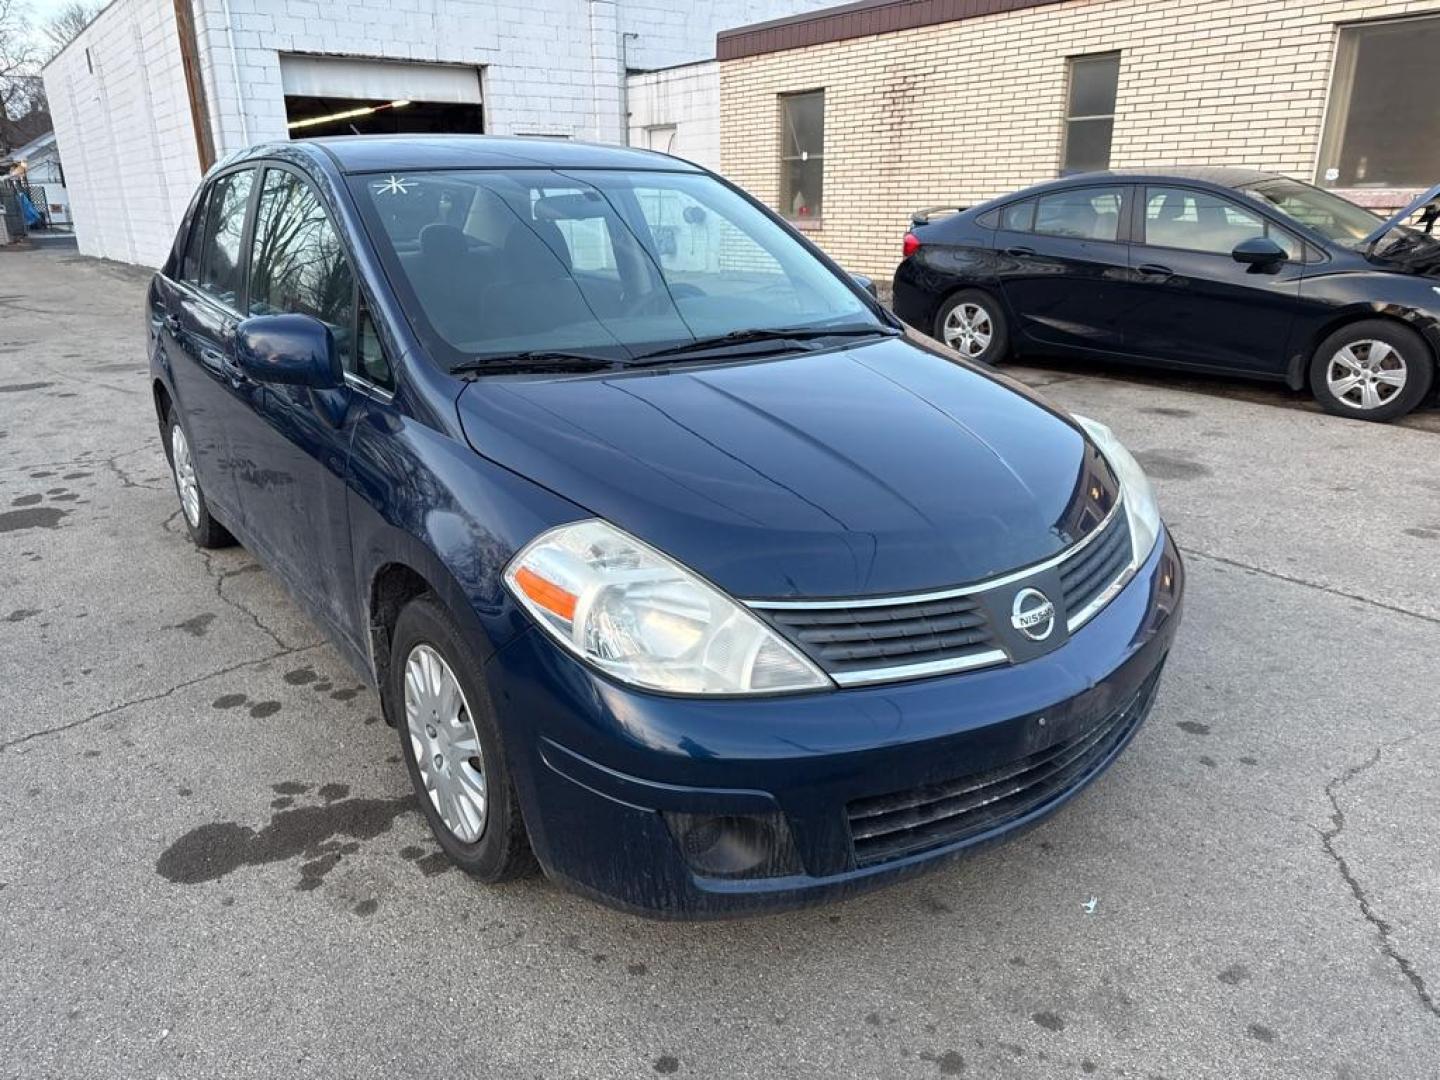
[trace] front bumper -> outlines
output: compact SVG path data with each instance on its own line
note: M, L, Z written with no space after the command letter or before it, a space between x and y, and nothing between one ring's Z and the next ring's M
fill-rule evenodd
M577 662L537 630L522 635L490 659L487 677L535 854L549 875L609 904L661 917L715 917L823 902L908 876L1041 821L1106 769L1142 722L1179 622L1184 571L1168 533L1126 588L1063 647L1025 663L944 677L789 697L720 700L667 697L619 686ZM997 774L1112 721L1107 742L1063 776L1061 786L978 831L881 858L858 854L848 808L859 802L944 787L974 774ZM732 879L701 875L688 865L663 815L784 815L798 864L786 876Z

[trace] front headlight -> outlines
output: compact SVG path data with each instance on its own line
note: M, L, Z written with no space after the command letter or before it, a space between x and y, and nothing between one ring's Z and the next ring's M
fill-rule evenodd
M1083 428L1107 460L1121 485L1123 505L1127 514L1132 542L1134 565L1138 567L1148 558L1160 534L1161 522L1157 502L1151 485L1141 466L1106 425L1078 414L1072 414L1072 418Z
M503 575L512 594L564 648L616 678L639 687L679 694L759 694L830 688L831 682L807 659L744 608L665 555L601 520L587 520L555 528L537 537L515 556Z

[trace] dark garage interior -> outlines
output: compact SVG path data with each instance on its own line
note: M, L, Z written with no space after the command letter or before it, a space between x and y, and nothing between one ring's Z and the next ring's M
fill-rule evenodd
M482 104L412 101L397 101L286 95L285 100L290 138L309 138L327 136L361 134L434 133L484 133Z

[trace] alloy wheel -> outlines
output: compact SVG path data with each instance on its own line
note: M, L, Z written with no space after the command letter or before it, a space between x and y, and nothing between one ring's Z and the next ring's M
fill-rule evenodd
M994 328L991 316L985 308L973 302L964 302L955 306L945 319L943 331L945 344L972 359L983 354L989 347L994 335Z
M171 430L171 455L175 485L186 519L192 527L198 528L200 521L200 493L188 441L179 423L174 423Z
M482 748L463 691L445 659L433 647L421 643L412 649L407 659L404 677L406 722L413 755L430 802L448 830L463 843L475 843L483 836L487 820L488 800Z
M1388 404L1404 390L1408 377L1408 365L1400 352L1388 343L1373 339L1364 339L1344 345L1332 356L1326 367L1327 387L1335 397L1349 407L1363 411L1378 409Z

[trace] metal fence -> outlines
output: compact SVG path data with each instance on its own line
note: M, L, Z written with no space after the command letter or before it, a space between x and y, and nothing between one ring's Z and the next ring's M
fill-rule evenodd
M0 242L14 243L25 239L29 231L21 205L20 195L25 189L20 182L12 179L0 179L0 221L3 221L3 230L0 230Z

